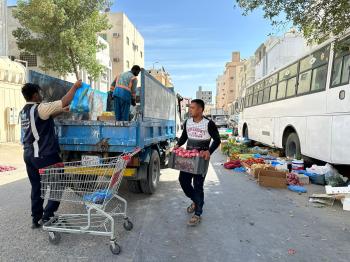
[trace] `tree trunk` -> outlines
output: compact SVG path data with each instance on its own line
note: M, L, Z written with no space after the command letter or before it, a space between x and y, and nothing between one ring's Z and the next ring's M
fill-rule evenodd
M73 51L70 47L69 50L69 52L71 60L72 65L74 70L74 72L76 76L76 80L80 80L79 77L78 65L76 63L74 59L75 58L74 55Z

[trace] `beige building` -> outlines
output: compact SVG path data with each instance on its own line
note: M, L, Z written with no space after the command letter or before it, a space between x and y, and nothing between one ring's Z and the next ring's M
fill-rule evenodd
M237 91L239 95L238 94L238 98L242 96L243 94L244 89L248 86L254 83L255 79L255 56L252 56L247 59L242 60L242 64L239 71L239 78L238 89Z
M112 62L112 73L113 77L131 69L133 65L139 65L141 68L144 67L144 38L140 33L135 26L124 13L108 13L109 23L113 26L109 30L100 34L100 36L106 40L109 44L110 52L110 58Z
M171 88L175 87L174 86L171 79L170 74L164 70L164 68L160 69L154 69L148 70L149 73L166 87Z
M26 77L26 68L20 63L12 61L6 57L0 57L0 142L20 142L20 127L18 119L19 113L22 109L25 104L25 101L21 93L21 86L25 83Z
M7 48L8 44L7 35L7 9L6 0L0 0L0 56L6 56L7 54Z
M232 61L227 63L226 62L225 70L223 75L219 76L217 80L217 97L218 99L217 104L217 108L222 108L226 111L228 111L228 105L236 100L239 95L239 75L241 67L243 63L240 58L240 52L232 52Z
M215 105L213 104L205 104L204 116L205 115L210 115L211 113L211 109L214 109L215 107Z
M8 13L7 24L8 28L7 35L9 40L8 45L8 54L12 60L17 59L25 61L28 69L33 70L39 72L71 82L75 82L76 78L75 74L71 73L64 76L59 75L58 73L50 70L46 71L41 69L42 62L39 56L31 54L27 54L20 50L19 49L16 43L16 39L12 34L13 31L17 29L20 25L19 21L13 16L13 11L17 6L8 6ZM112 66L110 58L109 47L108 42L99 36L98 38L98 42L103 44L107 47L104 49L99 51L96 55L97 61L102 65L104 69L99 79L95 80L92 80L86 70L82 69L80 71L80 78L85 82L90 84L92 88L105 92L109 90L110 83L112 82Z
M215 102L216 108L224 108L225 102L225 82L224 75L220 75L217 77L216 84L216 104Z

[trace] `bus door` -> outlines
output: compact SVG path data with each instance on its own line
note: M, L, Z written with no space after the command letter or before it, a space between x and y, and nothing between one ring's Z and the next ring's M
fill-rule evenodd
M342 164L349 164L350 154L350 139L349 135L350 125L350 91L349 80L350 58L350 38L338 42L334 47L334 53L329 88L327 91L327 112L332 118L332 142L331 155L333 163Z

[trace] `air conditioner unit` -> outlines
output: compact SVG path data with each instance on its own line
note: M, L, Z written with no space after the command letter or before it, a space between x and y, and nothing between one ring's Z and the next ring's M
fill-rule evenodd
M116 63L120 62L120 58L113 58L113 62L117 62Z
M116 38L118 38L120 35L120 33L113 33L113 37Z
M17 108L13 107L8 107L7 109L6 107L7 124L10 125L14 125L18 124L18 113Z

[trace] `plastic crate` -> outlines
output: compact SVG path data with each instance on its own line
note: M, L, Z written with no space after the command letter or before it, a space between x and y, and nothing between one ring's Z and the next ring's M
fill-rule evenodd
M209 164L209 160L205 160L205 159L201 157L185 158L177 156L173 153L171 153L169 159L169 165L168 163L169 168L170 168L198 175L204 175L207 173Z

